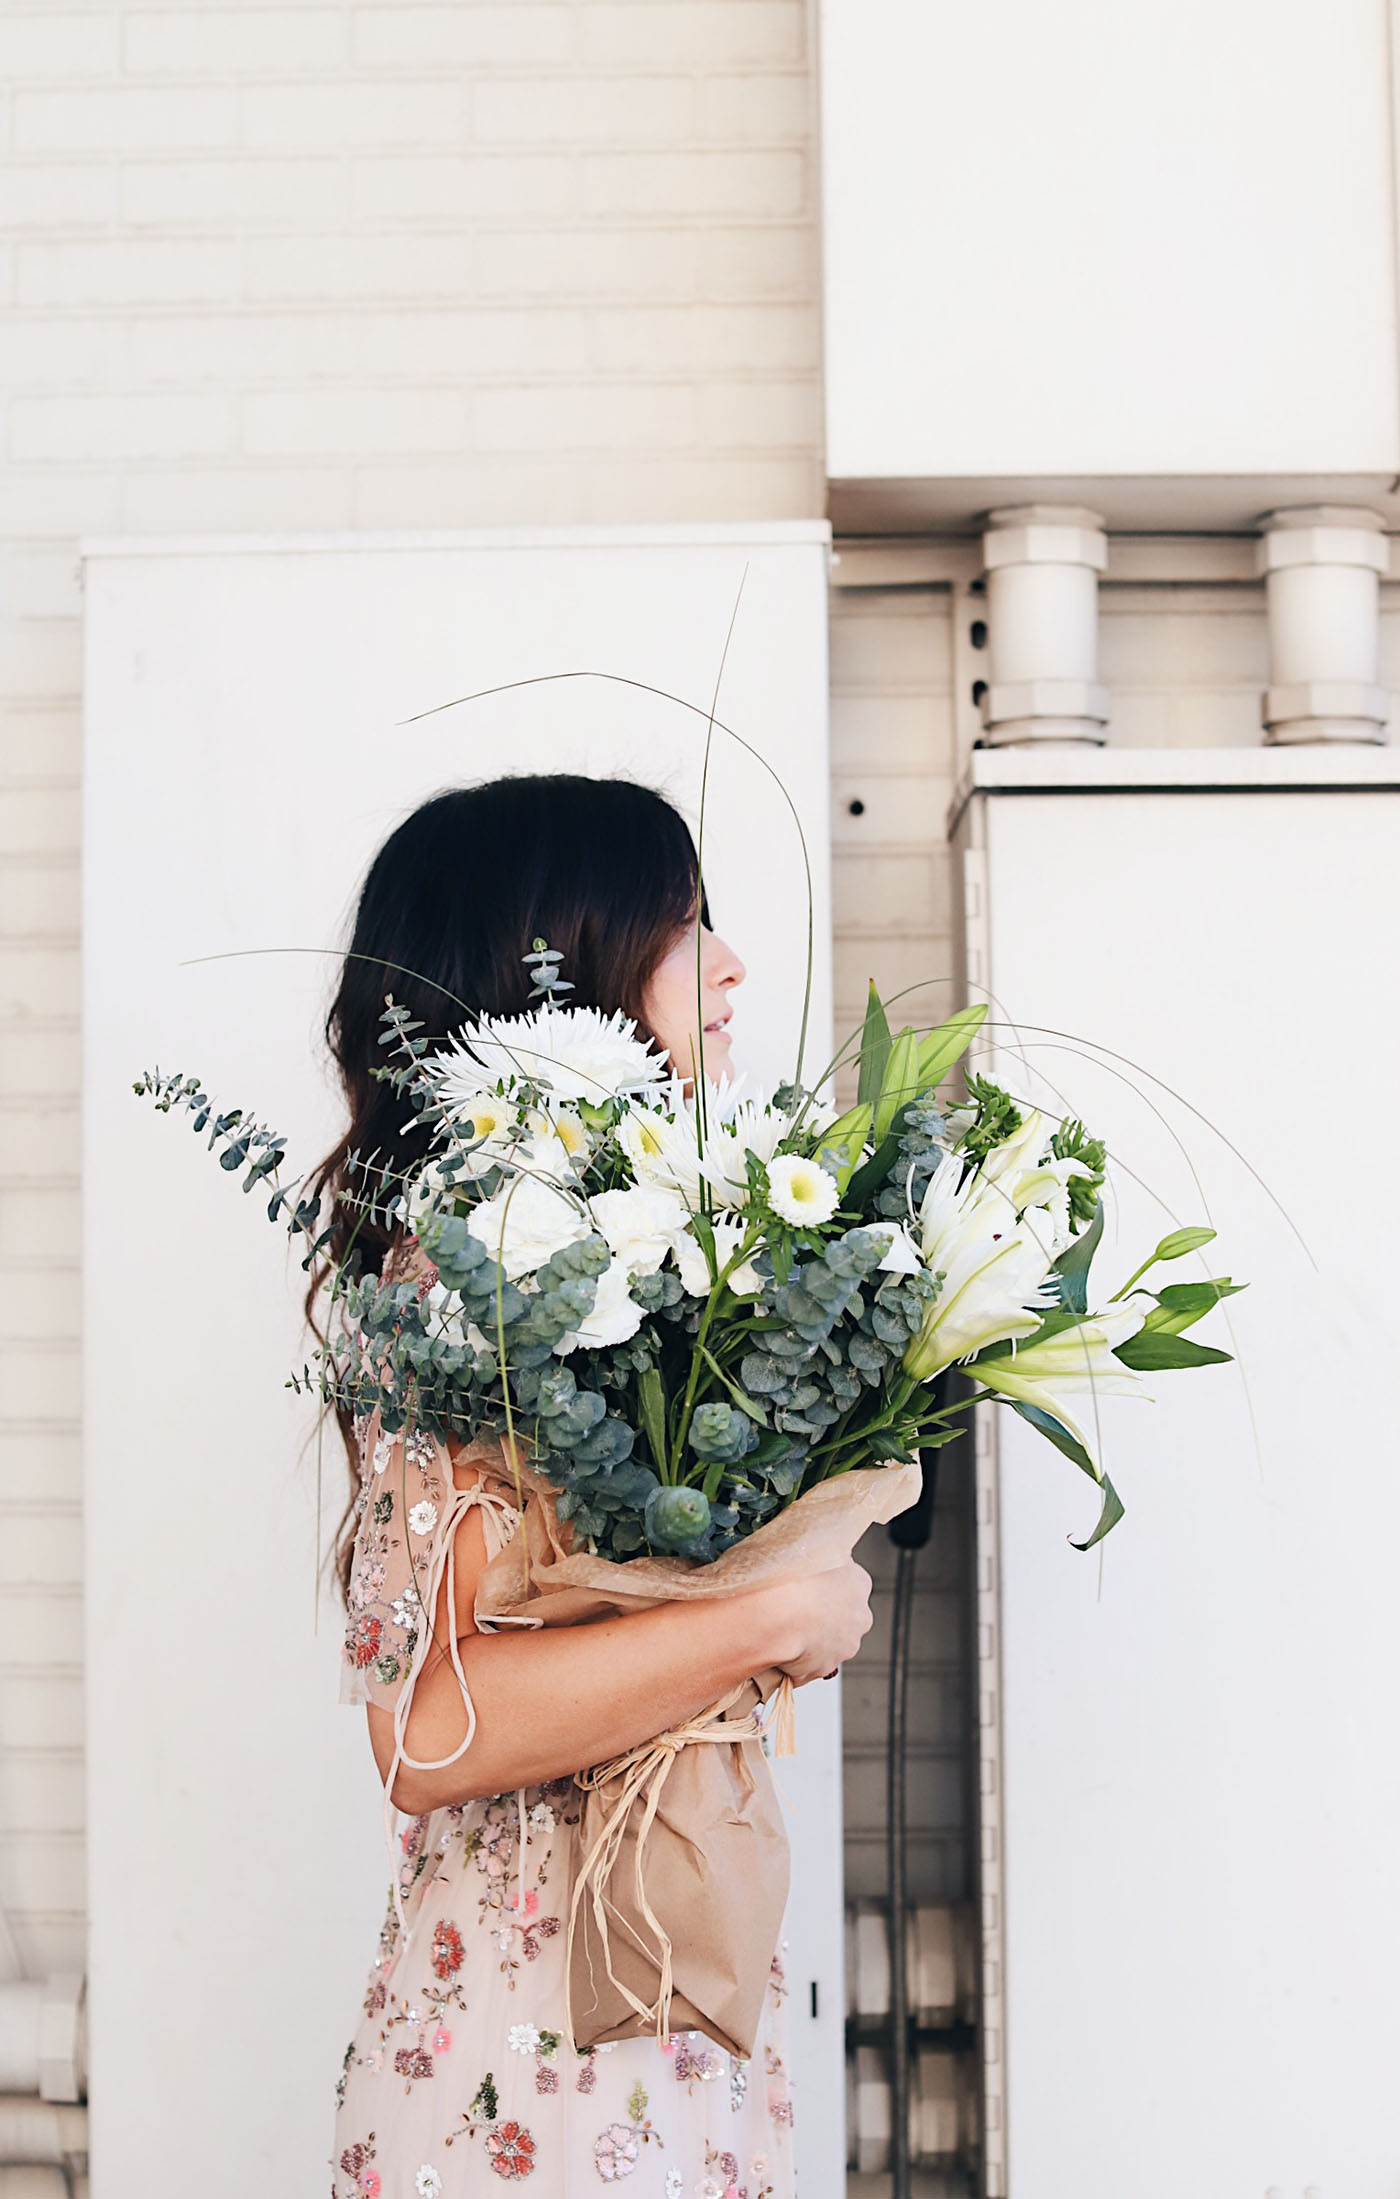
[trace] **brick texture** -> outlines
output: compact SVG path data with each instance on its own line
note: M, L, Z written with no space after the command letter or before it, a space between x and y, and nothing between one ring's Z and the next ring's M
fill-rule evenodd
M823 510L809 16L806 0L398 0L377 5L31 2L0 9L0 62L9 98L0 164L0 401L6 480L0 506L0 1414L0 1740L9 1750L0 1817L0 1886L22 1961L33 1974L82 1962L78 1346L78 795L81 657L75 544L85 534L813 517Z

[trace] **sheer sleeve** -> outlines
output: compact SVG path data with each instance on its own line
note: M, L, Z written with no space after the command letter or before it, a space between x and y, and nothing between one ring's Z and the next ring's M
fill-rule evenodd
M354 1704L372 1703L395 1712L426 1657L440 1587L451 1572L456 1531L468 1509L480 1508L488 1560L511 1540L519 1520L513 1494L460 1447L417 1430L393 1435L382 1430L378 1410L356 1425L361 1481L356 1535L349 1578L347 1619L342 1668L341 1701Z

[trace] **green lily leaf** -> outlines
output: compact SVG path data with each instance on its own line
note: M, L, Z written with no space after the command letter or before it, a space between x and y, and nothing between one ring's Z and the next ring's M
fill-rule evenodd
M728 1393L736 1407L759 1427L767 1428L769 1424L767 1415L757 1403L729 1376L707 1348L700 1344L699 1355Z
M1093 1218L1059 1257L1052 1271L1058 1287L1062 1304L1080 1318L1087 1316L1087 1295L1090 1264L1102 1237L1104 1226L1104 1208L1101 1200L1096 1203Z
M873 1133L877 1142L883 1140L889 1132L896 1112L914 1101L918 1080L919 1041L912 1029L904 1029L895 1039L888 1056L878 1098L873 1112Z
M1091 1478L1097 1482L1101 1479L1092 1460L1081 1444L1051 1415L1039 1407L1020 1400L1002 1399L1016 1412Z
M1119 1346L1114 1355L1125 1365L1139 1372L1169 1371L1231 1362L1232 1354L1206 1346L1179 1335L1145 1328Z
M830 1166L843 1193L862 1157L864 1146L871 1133L873 1111L870 1103L859 1103L821 1135L817 1156Z
M899 1144L904 1112L901 1108L892 1121L890 1134L880 1141L872 1156L862 1164L848 1182L843 1197L844 1209L857 1217L865 1211L873 1192L889 1173L899 1156Z
M960 1010L925 1036L919 1047L917 1065L917 1085L920 1092L929 1091L937 1087L966 1049L984 1022L988 1013L988 1004L979 1003Z
M666 1432L665 1389L659 1372L655 1367L645 1369L638 1377L638 1396L642 1420L658 1471L664 1472L667 1453Z
M1124 1515L1124 1507L1110 1481L1105 1476L1102 1480L1103 1501L1099 1520L1092 1534L1083 1542L1075 1542L1070 1538L1072 1546L1081 1551L1087 1551L1103 1538Z
M915 1462L917 1453L908 1448L887 1431L882 1431L871 1438L868 1452L874 1463L894 1462L906 1464Z
M892 1043L887 1017L873 980L870 984L859 1057L858 1101L873 1108L879 1096Z
M1234 1284L1229 1278L1217 1278L1197 1284L1167 1286L1157 1294L1157 1304L1148 1315L1144 1325L1145 1331L1166 1334L1178 1334L1195 1323L1227 1296L1236 1294L1247 1286Z

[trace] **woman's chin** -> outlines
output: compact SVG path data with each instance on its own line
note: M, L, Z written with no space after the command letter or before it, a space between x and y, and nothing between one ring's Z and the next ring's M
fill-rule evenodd
M732 1042L727 1031L712 1032L708 1031L703 1034L703 1057L706 1075L709 1081L717 1084L729 1077L732 1048Z

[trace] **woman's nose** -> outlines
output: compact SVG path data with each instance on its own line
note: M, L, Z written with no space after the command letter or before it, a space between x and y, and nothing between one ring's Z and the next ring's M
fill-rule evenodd
M746 967L728 943L716 936L714 941L715 955L710 975L710 983L718 989L731 989L742 983L746 976Z

